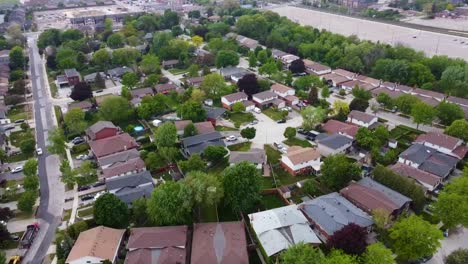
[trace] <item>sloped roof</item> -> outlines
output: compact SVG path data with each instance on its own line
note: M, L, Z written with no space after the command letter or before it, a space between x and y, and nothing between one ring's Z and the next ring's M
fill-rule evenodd
M128 173L128 172L137 171L143 170L145 167L145 162L139 157L135 157L137 158L134 158L119 162L116 162L110 166L102 169L102 173L104 178L108 178L111 177Z
M452 96L448 96L446 100L452 103L458 104L461 105L468 106L468 99L457 97Z
M182 145L187 149L190 154L199 153L203 152L206 147L213 145L225 146L224 142L222 139L223 137L220 132L216 131L214 132L198 135L193 136L182 139Z
M117 128L112 122L108 121L99 121L97 122L91 126L86 130L86 134L92 139L94 139L96 134L102 130L106 128L108 128L117 129Z
M377 118L376 117L360 111L354 110L352 110L348 115L348 117L356 120L361 121L365 123L370 123L373 119Z
M219 223L198 223L194 224L192 246L191 263L194 264L216 263L231 264L248 264L249 262L248 257L246 236L243 222L221 222Z
M127 133L124 133L113 136L89 142L90 147L95 155L99 158L108 155L138 147L136 140Z
M247 94L246 94L243 92L238 92L223 96L228 102L232 102L242 100L247 100L248 98Z
M131 93L133 97L143 97L149 95L153 95L154 93L153 89L148 87L146 88L135 89L131 90Z
M303 61L306 67L312 69L314 71L320 71L331 70L331 68L327 66L307 59L303 59Z
M353 77L357 74L343 69L336 69L331 72L339 75L340 75L349 79L355 78Z
M288 148L286 156L294 165L300 164L306 162L308 162L312 160L315 160L320 157L320 155L318 151L314 148L307 147L305 148L298 146L293 146L289 148Z
M194 123L194 125L197 130L198 134L204 134L208 133L215 132L215 128L214 128L212 123L210 121L206 121L204 122L200 122Z
M350 143L354 140L350 138L337 133L330 135L322 133L323 134L319 134L316 138L317 143L328 147L332 149L338 149Z
M253 97L257 98L261 100L266 100L272 98L277 98L278 96L277 94L271 91L264 91L253 95Z
M461 139L444 134L435 132L427 132L426 134L422 134L417 137L415 141L415 142L420 143L430 143L434 145L446 148L450 150L454 150L461 142Z
M336 120L331 119L326 122L326 123L322 125L322 129L326 131L326 132L330 134L339 133L345 134L354 138L359 128L359 127L353 124L346 123Z
M441 179L439 176L433 174L413 167L402 163L397 163L393 165L388 168L399 175L411 178L423 185L428 185L434 187L439 183L440 183Z
M419 88L415 88L411 91L414 93L424 96L426 96L441 100L443 100L445 97L446 96L442 93L437 92L423 89Z
M335 82L333 83L340 84L349 81L350 79L338 74L333 73L329 73L324 75L323 76L323 77L325 80Z
M116 190L121 189L127 187L136 187L140 185L151 183L153 183L153 180L150 172L148 171L144 171L138 173L112 178L106 180L106 189L110 191L111 190Z
M209 119L217 119L221 117L226 111L226 109L218 107L212 107L204 106L203 108L205 109L206 113L206 118Z
M125 230L115 229L102 226L99 226L94 228L81 232L72 249L66 260L67 263L77 260L81 258L89 256L99 258L105 260L107 259L113 261L117 253L118 249Z
M231 151L229 159L229 163L232 163L236 164L245 161L251 162L255 164L262 164L266 162L266 155L265 150L261 149L257 149L255 148L245 152L241 151Z
M335 192L321 196L309 201L303 203L299 206L301 210L323 230L330 236L334 234L335 232L340 230L345 226L351 223L357 224L362 227L367 227L373 225L372 217L340 195L336 192Z
M155 86L155 90L159 93L164 93L164 92L177 89L177 86L171 83L168 83L164 84L159 84Z
M267 255L271 256L280 252L295 244L302 242L308 244L319 244L321 242L310 227L308 221L298 208L296 204L282 207L260 212L249 214L249 219L254 230Z
M126 264L142 264L165 263L185 263L186 255L187 234L188 226L167 226L165 227L155 227L133 228L130 231L130 235L127 247L129 249L125 261Z
M271 91L276 92L274 91L281 93L287 93L288 91L295 90L291 88L282 84L276 83L274 84L270 87Z
M106 156L98 158L98 162L101 167L105 167L113 164L121 162L125 162L125 161L140 157L140 152L136 149L129 149L131 150L124 151Z

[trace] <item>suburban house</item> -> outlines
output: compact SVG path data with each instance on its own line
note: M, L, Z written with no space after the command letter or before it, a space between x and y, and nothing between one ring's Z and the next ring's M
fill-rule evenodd
M117 163L124 162L135 159L140 157L140 152L136 149L130 149L128 150L109 155L102 157L97 159L97 164L103 169L111 167L115 164Z
M322 75L326 74L331 73L331 68L327 66L321 64L307 59L303 59L306 69L306 72L309 74Z
M382 93L386 94L393 99L395 99L400 96L404 94L403 92L395 90L392 90L381 86L381 87L376 88L371 91L372 95L375 97Z
M114 136L108 137L102 139L91 141L89 143L91 151L94 157L98 158L120 152L139 147L136 140L127 133L123 133Z
M297 205L290 205L265 211L249 214L250 223L257 236L259 241L267 255L270 256L280 253L292 246L301 242L306 244L317 245L322 243L312 230L306 217L302 214Z
M340 230L348 224L353 223L362 227L366 228L369 233L373 224L373 220L371 216L347 200L338 193L337 192L333 192L302 203L298 207L304 214L310 223L312 228L320 239L325 243L335 232Z
M89 110L93 109L94 105L89 101L88 100L84 100L84 101L73 102L68 104L68 110L75 109L77 108L82 110L85 112L89 111Z
M460 159L464 158L468 150L468 148L463 145L463 141L461 139L444 134L435 132L428 132L425 134L421 134L416 138L415 143L423 144L423 145L434 149L445 154L454 156Z
M223 117L226 112L226 109L218 107L214 107L204 106L203 108L205 109L206 113L206 117L207 121L209 121L214 125L212 126L216 126L217 121Z
M192 121L190 120L176 120L178 121L174 121L175 126L177 131L177 135L182 136L184 134L184 130L187 125L192 124Z
M358 207L370 214L371 214L377 209L381 209L385 211L390 215L395 218L408 209L412 200L409 198L377 182L366 176L357 182L353 182L348 186L340 190L340 194Z
M166 83L164 84L157 84L155 87L156 92L159 93L163 94L167 94L173 91L176 92L178 87L175 84L171 83Z
M352 145L353 139L347 136L335 133L330 135L323 133L318 135L315 139L317 145L317 149L320 154L325 157L342 153L345 153Z
M212 123L213 122L207 121L203 121L205 122L201 122L193 123L197 131L197 134L204 134L211 133L216 131Z
M395 173L401 176L410 178L414 180L426 190L431 192L435 190L442 182L442 178L436 175L402 163L397 163L388 167L391 170Z
M426 146L422 144L412 144L409 148L402 152L399 156L398 162L408 165L433 174L445 179L455 168L460 159L439 152L435 149Z
M86 132L87 137L91 140L97 140L117 135L120 131L121 130L112 123L113 122L107 121L98 121L87 129Z
M102 263L104 260L108 260L112 263L116 263L119 249L125 230L109 228L104 226L99 226L80 233L67 258L65 263L70 264Z
M230 94L221 97L221 102L224 108L231 110L232 105L236 103L246 101L248 100L248 95L243 92L238 92Z
M184 225L185 226L173 226L151 227L134 228L130 229L130 234L127 246L128 250L124 264L142 264L165 263L186 263L187 247L188 240L187 242L188 227Z
M281 162L281 166L288 172L295 177L298 174L315 174L320 172L321 162L320 157L320 153L314 148L307 147L305 148L298 146L293 146L288 148L287 153L282 155Z
M358 80L364 83L370 84L371 85L375 88L380 86L382 82L381 81L374 78L369 77L364 75L359 75L356 77L354 77Z
M106 165L105 167L101 167L101 173L98 178L104 179L108 179L119 176L127 175L132 173L136 173L147 170L144 162L138 155L138 157L126 159L127 160L118 161L117 159L111 164ZM103 157L108 160L111 159L109 156L118 156L122 157L124 155L120 155L121 152Z
M86 82L90 84L95 82L97 74L98 74L104 79L106 76L107 75L103 72L95 72L97 73L92 73L84 76L83 79Z
M349 80L350 80L354 79L357 75L358 74L342 69L334 69L336 70L332 70L332 73L342 76L348 79Z
M437 92L429 90L418 88L413 88L411 92L411 94L434 99L440 102L444 100L446 96L442 93Z
M248 264L249 262L247 247L247 243L245 230L243 222L216 222L212 223L195 223L193 227L193 233L190 264L223 263Z
M344 76L334 73L327 73L329 74L322 75L321 78L325 80L329 86L338 87L340 87L341 84L349 81L350 79Z
M121 78L125 73L129 72L133 72L133 70L132 69L125 66L121 67L118 67L111 69L107 71L108 75L113 78Z
M216 131L210 133L197 135L185 138L181 140L183 152L187 157L193 154L201 154L206 147L214 145L217 146L221 146L225 147L225 144L223 140L223 136L220 132Z
M376 88L376 87L371 84L358 80L350 80L340 84L340 87L345 90L352 91L355 87L363 89L367 91L370 91Z
M150 171L143 171L143 172L106 179L106 188L108 192L115 195L125 203L130 207L134 201L140 198L150 198L152 192L154 188L153 180Z
M1 50L0 53L0 64L9 64L9 60L10 60L9 56L10 50Z
M202 76L200 77L192 77L187 79L186 82L188 86L197 87L198 87L203 83L204 77Z
M362 127L371 128L373 127L373 125L378 123L378 118L377 116L373 116L363 112L355 110L353 110L348 114L347 121L348 122Z
M154 92L152 88L147 87L147 88L134 89L130 91L132 96L131 104L134 106L139 106L144 96L153 96L154 94Z
M61 88L68 87L69 85L69 83L67 77L64 75L57 75L56 78L56 82L58 87Z
M237 35L235 38L239 45L243 47L245 47L251 50L255 50L258 46L260 46L257 40L252 39L241 35Z
M174 68L175 67L179 64L179 60L169 60L165 61L161 61L163 62L161 63L163 68L166 69Z
M272 57L276 59L280 59L284 56L288 54L288 53L285 52L277 49L271 49Z
M295 90L287 86L278 83L274 83L269 89L280 97L284 98L288 96L294 96L295 94Z
M235 82L236 82L244 76L251 73L245 69L236 67L227 67L219 69L219 73L227 80L231 80Z
M359 127L353 124L347 123L332 119L331 119L321 126L322 130L329 134L338 134L346 136L352 139L356 136Z
M264 149L253 148L248 151L231 151L230 154L229 159L229 163L231 166L239 163L245 161L249 162L253 164L258 168L256 169L262 169L263 165L267 163L267 157Z
M275 99L278 99L278 95L275 93L271 91L265 91L252 95L253 102L255 103L257 107L262 108L266 108L275 105ZM277 107L280 108L282 107Z
M68 86L73 86L80 82L80 75L76 69L72 68L73 69L66 69L64 70L65 76L67 80L68 84Z
M293 61L301 59L299 58L301 57L291 54L287 54L283 56L280 59L283 63L285 67L289 67Z

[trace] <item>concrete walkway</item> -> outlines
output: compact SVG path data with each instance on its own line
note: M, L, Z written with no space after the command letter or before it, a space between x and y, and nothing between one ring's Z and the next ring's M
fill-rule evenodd
M7 203L2 203L0 204L0 208L6 208L4 207L8 208L13 211L18 209L17 208L18 201L12 201Z
M37 222L37 219L32 218L28 219L15 221L9 221L7 224L7 228L10 233L14 233L18 232L25 231L27 226Z

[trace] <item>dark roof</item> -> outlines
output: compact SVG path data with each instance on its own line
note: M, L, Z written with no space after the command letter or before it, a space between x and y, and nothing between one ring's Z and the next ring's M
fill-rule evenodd
M127 247L129 249L125 261L126 264L143 264L166 263L185 263L186 256L187 236L188 226L167 226L165 227L155 227L133 228L131 229Z
M440 177L433 174L411 166L401 163L397 163L393 165L388 168L399 175L411 178L415 180L421 184L426 184L430 186L435 187L440 183L441 179Z
M108 128L117 129L117 128L112 122L108 121L98 121L87 129L86 132L87 136L91 138L92 139L94 139L96 134L102 130L106 128Z
M171 66L175 65L179 63L179 60L166 60L168 61L163 61L162 64L164 66Z
M400 158L411 161L415 163L420 165L419 168L420 169L438 176L441 177L446 177L456 166L459 160L457 158L438 152L434 149L420 144L413 144L412 146L399 155Z
M128 173L141 171L145 169L145 162L139 157L135 157L137 158L134 158L119 162L116 162L110 165L105 168L102 168L102 177L104 178L108 178L121 175L124 175Z
M323 134L319 134L316 138L316 142L325 146L332 149L337 149L353 142L353 139L350 138L339 134L334 134L330 135L322 133Z
M246 94L243 92L238 92L234 93L223 96L228 102L232 102L242 100L242 99L247 100L248 98L247 94Z
M65 76L69 78L70 77L78 77L80 76L76 69L72 68L73 69L65 69L64 72L65 72Z
M263 101L271 98L277 98L278 96L277 94L271 91L264 91L253 95L253 97L257 98Z
M136 140L127 133L125 133L89 142L90 147L95 155L98 157L101 157L119 152L138 147Z
M155 90L159 93L164 93L168 91L177 89L177 86L171 83L168 83L164 84L159 84L155 86Z
M152 88L146 87L148 88L143 88L131 90L131 93L133 97L137 97L141 98L145 96L152 95L154 94L154 92Z
M304 213L309 218L330 236L334 234L336 231L340 230L345 226L351 223L357 224L362 227L370 227L373 223L372 217L340 195L336 192L325 195L321 196L309 201L302 203L299 207Z
M262 164L266 163L266 154L264 150L262 149L255 149L255 148L248 151L231 151L229 159L229 163L232 163L236 164L241 162L246 161L256 164Z
M105 78L105 73L103 72L97 72L93 73L86 75L83 77L84 81L86 81L90 82L94 81L98 73L99 73L102 78Z
M126 187L130 187L134 188L144 184L153 183L153 180L150 172L148 171L144 171L139 173L111 178L106 180L106 189L109 191L114 190L118 190Z
M140 152L136 149L129 149L131 150L124 151L110 155L103 157L98 159L99 166L104 167L106 167L119 162L124 162L128 160L140 157Z
M207 119L217 119L221 117L226 111L226 109L217 107L211 107L206 106L202 107L206 110L206 115Z
M126 67L116 67L118 68L111 69L107 71L109 75L115 77L119 77L128 72L132 72L134 71L130 68Z
M220 74L224 77L229 77L236 74L249 73L248 71L242 68L234 67L227 67L225 68L221 68L220 70Z
M195 153L199 153L203 152L205 148L211 145L216 145L225 146L224 142L222 139L223 137L220 132L216 131L210 133L198 135L193 136L182 139L182 144L184 148L188 151L190 155Z
M193 233L191 261L192 264L218 263L229 264L249 264L247 249L247 244L244 226L243 222L222 222L220 223L198 223L194 224L194 229Z

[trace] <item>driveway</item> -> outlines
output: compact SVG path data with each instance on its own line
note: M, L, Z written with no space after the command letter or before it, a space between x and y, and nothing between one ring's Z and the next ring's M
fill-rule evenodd
M286 139L283 134L287 126L288 127L298 127L302 125L302 118L299 113L292 111L294 112L290 112L286 123L280 124L270 118L263 113L259 114L255 114L256 119L258 120L258 124L254 125L248 125L256 128L256 137L252 141L252 148L259 148L263 149L264 144L272 144L275 142L280 143ZM243 126L243 128L247 126Z
M449 237L445 239L441 242L441 246L432 259L427 262L427 264L444 264L444 258L448 256L450 253L459 248L468 248L468 228L461 228L452 233L451 233Z

